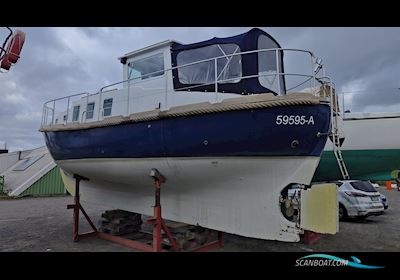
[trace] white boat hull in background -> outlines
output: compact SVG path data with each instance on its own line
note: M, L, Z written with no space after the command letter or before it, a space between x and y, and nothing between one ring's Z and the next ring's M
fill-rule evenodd
M352 113L346 115L345 119L341 121L341 132L345 139L341 147L341 152L351 179L378 181L392 180L392 171L396 170L400 170L400 113ZM336 159L333 153L333 143L328 139L321 157L320 164L317 169L314 177L314 181L338 180L342 178Z
M393 114L385 113L387 114L379 113L370 113L368 114L357 114L357 117L351 117L356 114L346 114L346 118L340 122L342 133L346 137L340 150L378 150L393 149L397 150L400 149L400 114L393 113ZM325 147L324 151L332 151L333 147L332 141L327 141Z

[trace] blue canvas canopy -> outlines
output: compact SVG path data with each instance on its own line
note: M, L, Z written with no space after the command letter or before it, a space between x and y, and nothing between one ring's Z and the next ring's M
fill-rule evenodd
M283 50L278 51L278 60L275 51L261 52L231 56L234 54L261 49L276 49L281 47L277 41L267 33L258 28L254 28L245 33L231 37L221 38L216 37L206 41L186 45L177 43L172 43L172 67L179 66L191 63L212 58L219 57L216 62L214 59L178 68L173 70L173 82L175 90L211 91L215 91L215 81L216 75L218 82L218 92L225 92L243 94L255 94L273 92L271 93L278 94L280 86L280 94L286 94L284 75L279 76L275 74L278 72L283 73ZM261 75L261 77L242 78L249 76L256 76ZM214 72L217 68L217 74Z

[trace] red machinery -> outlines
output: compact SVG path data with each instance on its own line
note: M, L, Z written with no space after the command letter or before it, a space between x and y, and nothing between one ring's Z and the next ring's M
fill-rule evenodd
M17 63L18 59L19 61L21 51L25 40L25 33L19 30L13 32L10 28L6 27L10 32L3 44L0 48L0 69L2 69L9 70L12 65L13 64Z

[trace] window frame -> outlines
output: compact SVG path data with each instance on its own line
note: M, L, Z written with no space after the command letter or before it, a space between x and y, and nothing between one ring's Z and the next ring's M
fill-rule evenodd
M112 112L113 98L106 98L108 99L104 99L103 102L103 117L107 117L112 116ZM110 106L106 108L105 105L107 100L109 102L111 100L110 104L111 104ZM110 113L106 115L106 109L109 109L110 111Z
M277 79L274 83L278 85L277 80L279 80L280 89L276 85L276 94L279 94L283 96L287 94L286 89L285 77L283 57L283 51L281 50L278 51L278 62L276 59L276 51L272 51L257 52L257 66L258 80L259 84L263 87L271 90L275 90L268 87L268 85L265 85L262 78L269 77L273 76L260 76L262 72L260 67L261 67L262 56L270 53L274 53L274 63L276 67L275 71ZM270 49L280 49L279 44L270 37L264 34L260 34L257 39L257 50ZM265 48L260 46L261 38L266 38L275 45L271 48ZM278 75L278 73L282 73L284 75Z
M165 56L164 52L159 52L135 60L129 61L127 65L127 79L128 79L130 83L140 82L143 81L148 81L157 78L163 77L165 74L166 67L164 66L166 65L165 60ZM142 76L145 76L141 74L141 76L140 77L132 78L130 76L130 69L136 69L130 66L134 63L135 63L147 60L156 56L161 56L162 58L162 66L163 66L162 70L158 70L153 72L147 73L145 75L148 75L152 73L161 72L155 76L150 76L146 78L143 79Z
M74 122L79 121L80 107L82 105L75 105L73 108L72 117L72 121ZM79 108L77 109L76 120L75 118L75 108Z
M371 183L367 181L363 181L359 180L360 181L355 181L349 182L350 186L357 191L360 191L370 193L377 192L377 191Z
M89 102L91 103L87 103L86 110L86 119L93 119L94 115L95 106L95 102ZM88 109L89 105L93 105L93 108L90 112ZM89 117L89 113L91 113L91 117Z
M229 64L233 58L239 58L240 64L240 76L236 77L232 77L230 81L218 81L218 84L235 84L240 83L243 79L243 56L238 54L242 52L239 44L233 43L217 43L211 44L193 49L185 50L178 53L176 58L177 64L177 77L180 84L188 86L193 85L210 85L216 81L210 82L204 82L186 83L180 79L180 71L186 67L189 67L199 65L203 63L209 63L214 65L215 61L213 58L220 57L216 60L218 65L218 60L226 59L230 59ZM188 62L183 64L179 64L179 59L180 55L184 54L184 53L197 51L201 49L207 48L213 46L218 46L222 54L215 57L205 58L201 59L197 61ZM235 47L234 53L226 54L224 50L221 50L223 45L231 45ZM224 64L221 70L217 75L221 75L226 69L227 64ZM196 62L198 63L188 66L181 66L187 64L194 63ZM207 60L208 61L198 62L203 60ZM211 67L215 70L215 66ZM219 70L217 64L217 71ZM215 76L215 72L213 76Z

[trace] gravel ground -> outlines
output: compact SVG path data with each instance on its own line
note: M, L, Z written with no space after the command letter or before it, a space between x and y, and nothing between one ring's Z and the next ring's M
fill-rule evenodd
M86 239L76 243L72 241L72 210L67 210L66 205L73 202L71 196L59 197L26 198L20 199L0 199L0 251L25 251L46 252L50 251L63 252L113 252L132 251L131 249L96 238ZM364 220L351 220L340 222L338 234L332 235L325 235L314 245L306 245L302 243L289 243L246 238L234 235L225 234L225 247L217 251L234 252L248 252L252 251L275 252L333 252L337 251L356 252L377 252L400 251L400 236L398 232L400 228L400 192L396 190L387 190L382 187L378 190L388 197L389 206L384 215L368 217ZM99 221L101 213L108 209L103 208L96 205L85 203L84 208L93 221ZM91 230L86 222L81 218L81 232Z

